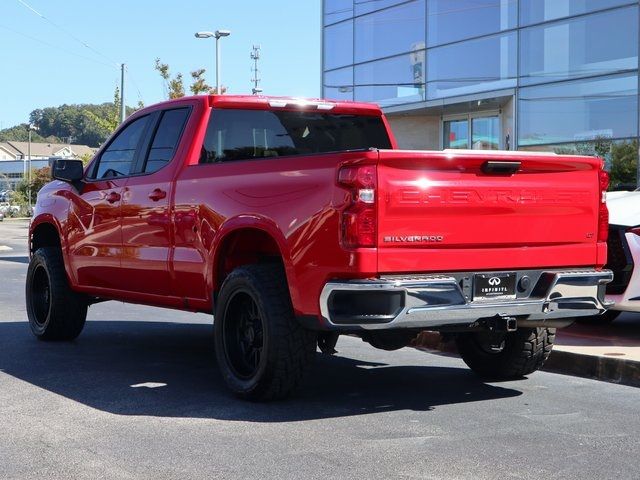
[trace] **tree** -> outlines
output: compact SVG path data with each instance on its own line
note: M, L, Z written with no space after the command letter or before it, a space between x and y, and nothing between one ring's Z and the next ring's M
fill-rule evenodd
M204 69L197 69L199 70L192 71L191 74L193 81L192 85L190 87L191 92L195 95L199 95L201 93L207 93L211 91L211 87L207 84L203 76L206 70Z
M17 186L16 190L18 194L17 198L21 198L23 202L29 203L28 191L31 186L31 204L35 204L38 192L43 186L51 181L50 168L46 167L36 169L31 169L31 182L24 178Z
M24 142L28 141L28 124L23 123L0 131L0 142L13 141ZM60 139L52 135L47 136L46 138L34 131L32 134L32 142L53 143L59 143Z
M183 75L179 72L172 77L169 65L161 62L160 58L156 58L154 68L160 75L164 82L165 94L169 99L182 98L185 94ZM204 75L207 70L202 68L190 72L192 83L188 89L195 95L205 93L216 94L218 90L207 84ZM222 93L226 92L227 88L223 86L221 89Z
M620 185L631 186L637 185L638 165L638 142L635 140L630 142L618 143L612 145L611 150L611 158L610 183L612 187Z
M169 65L161 62L160 58L156 58L155 63L155 70L157 70L165 83L165 92L170 100L182 97L185 95L182 73L178 73L173 78L170 73Z
M88 109L84 112L92 122L100 129L104 131L108 135L114 132L120 123L120 114L121 102L120 91L118 87L116 87L114 93L114 99L113 104L105 108L101 116Z

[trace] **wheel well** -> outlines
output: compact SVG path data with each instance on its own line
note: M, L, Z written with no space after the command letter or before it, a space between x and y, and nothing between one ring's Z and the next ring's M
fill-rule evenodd
M40 248L47 247L56 247L61 248L60 238L57 230L54 225L47 223L42 223L36 227L32 234L31 243L31 252L34 252Z
M216 269L214 283L216 292L219 289L227 275L236 268L242 265L272 262L283 263L281 252L276 241L267 233L262 230L251 228L236 231L231 233L224 239L217 255Z

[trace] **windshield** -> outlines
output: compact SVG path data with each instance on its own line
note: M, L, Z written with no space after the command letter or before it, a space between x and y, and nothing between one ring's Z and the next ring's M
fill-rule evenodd
M208 163L260 158L323 153L367 149L372 148L387 149L391 148L390 140L381 117L325 113L302 111L275 111L253 110L219 109L212 112L202 150L201 163Z

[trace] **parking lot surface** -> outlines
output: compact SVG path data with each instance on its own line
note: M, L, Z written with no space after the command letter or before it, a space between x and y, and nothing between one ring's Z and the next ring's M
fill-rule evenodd
M336 357L320 356L296 395L290 400L268 404L240 402L228 393L216 369L212 346L211 316L109 302L91 306L86 329L76 342L55 344L37 341L29 332L24 305L24 281L26 270L26 222L0 223L0 244L8 247L0 255L0 478L18 479L31 478L154 478L363 478L494 479L517 478L574 479L637 478L640 467L640 389L545 372L515 382L487 383L478 380L458 358L425 353L408 347L394 353L376 350L357 339L342 336Z

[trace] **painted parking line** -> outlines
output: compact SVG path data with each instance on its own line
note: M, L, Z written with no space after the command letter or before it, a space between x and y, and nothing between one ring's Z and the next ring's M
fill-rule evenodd
M0 246L0 252L6 251L10 251L13 250L12 248L7 246L1 245Z

